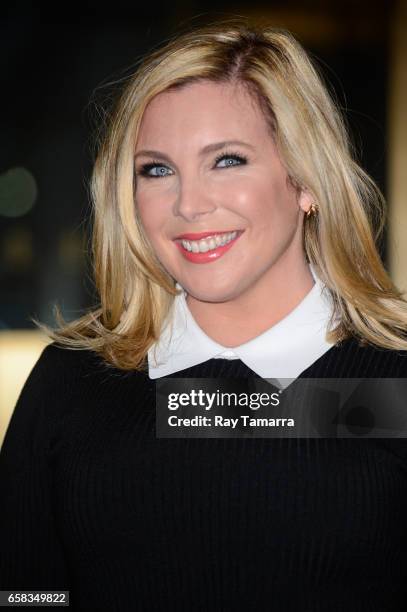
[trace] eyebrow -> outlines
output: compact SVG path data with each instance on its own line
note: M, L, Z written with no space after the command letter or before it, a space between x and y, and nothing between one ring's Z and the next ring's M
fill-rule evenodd
M224 147L232 145L237 145L246 147L254 150L254 147L250 144L243 141L237 140L231 140L227 141L223 141L207 145L200 150L199 155L202 156L215 151ZM171 163L171 158L166 154L156 150L139 150L135 155L134 159L140 156L147 156L158 157L167 161Z

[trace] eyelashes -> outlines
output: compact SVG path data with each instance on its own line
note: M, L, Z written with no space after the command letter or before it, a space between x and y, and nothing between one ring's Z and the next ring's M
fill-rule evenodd
M215 162L218 163L224 159L233 159L237 161L239 161L239 165L247 163L247 158L237 153L230 152L230 153L225 152L221 154L216 157ZM223 166L225 167L229 167L235 165L233 164L231 165Z
M157 167L164 168L168 168L163 164L158 161L154 160L153 161L147 164L142 165L136 174L143 177L148 178L159 178L167 176L168 175L163 174L159 175L153 175L149 174L150 170L155 168Z
M151 170L157 167L160 168L169 168L164 164L154 159L152 162L142 165L139 169L136 174L143 177L148 178L165 178L169 174L150 174L150 170ZM233 167L243 165L247 163L247 157L238 153L234 152L224 152L216 157L215 162L215 166L221 161L225 159L232 159L240 163L237 164L229 164L220 167L220 169Z

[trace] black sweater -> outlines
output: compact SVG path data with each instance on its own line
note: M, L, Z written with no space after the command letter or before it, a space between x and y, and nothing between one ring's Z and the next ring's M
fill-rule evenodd
M162 439L155 435L155 383L146 374L109 369L93 352L62 349L53 343L45 348L27 380L11 418L0 455L0 590L70 590L71 611L135 612L324 611L390 611L407 610L407 439L286 438L272 439ZM406 377L407 353L359 346L354 338L333 347L302 373L300 377ZM257 377L241 360L210 359L206 363L175 373L172 377Z

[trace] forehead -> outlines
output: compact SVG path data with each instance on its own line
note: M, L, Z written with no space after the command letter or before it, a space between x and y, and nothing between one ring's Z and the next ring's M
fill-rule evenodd
M208 81L203 81L196 83L188 84L180 89L168 90L156 95L148 104L143 115L139 131L138 144L152 144L160 141L173 140L179 141L184 135L192 138L200 134L209 139L221 136L226 139L244 135L255 138L264 133L266 120L255 98L242 84L216 83Z

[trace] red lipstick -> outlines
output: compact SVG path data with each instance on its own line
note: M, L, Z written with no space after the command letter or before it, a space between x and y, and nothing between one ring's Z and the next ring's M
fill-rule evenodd
M196 233L186 233L179 235L174 238L174 240L184 239L189 240L199 240L205 238L209 236L220 235L227 233L230 233L234 231L240 231L238 230L232 229L230 230L216 230L204 232Z
M236 244L237 241L244 232L244 230L235 230L238 232L235 238L223 246L219 246L206 252L195 252L185 249L179 239L175 239L175 243L180 252L185 259L193 263L209 263L215 261L221 257ZM215 233L205 232L206 237ZM196 235L198 234L184 234L186 240L187 240L186 236ZM203 233L198 235L202 238Z

